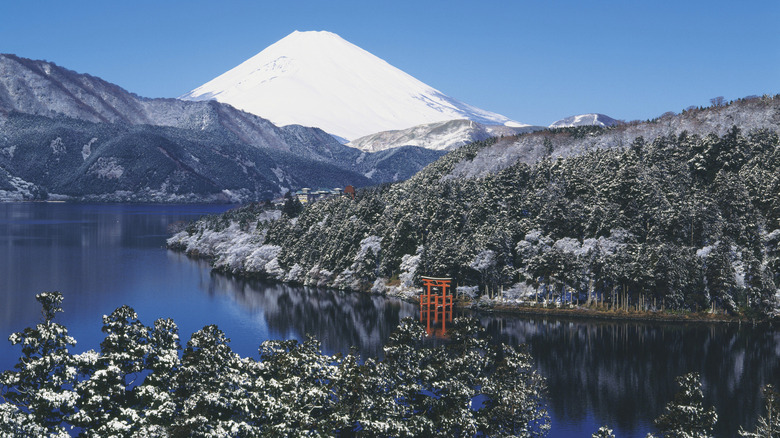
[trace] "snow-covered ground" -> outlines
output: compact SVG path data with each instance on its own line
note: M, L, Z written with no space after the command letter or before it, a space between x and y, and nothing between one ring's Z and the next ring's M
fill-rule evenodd
M275 210L269 210L261 214L256 222L253 222L243 229L238 222L233 221L225 228L217 231L209 228L201 221L195 224L195 233L184 230L179 232L167 240L168 247L178 250L185 251L188 255L213 259L214 267L229 272L267 272L271 275L277 272L273 267L275 262L277 268L276 256L281 248L277 246L261 244L265 237L265 230L257 228L258 223L268 222L279 218L282 212Z

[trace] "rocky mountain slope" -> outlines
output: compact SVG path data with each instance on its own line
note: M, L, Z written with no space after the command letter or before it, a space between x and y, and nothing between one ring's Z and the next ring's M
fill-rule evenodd
M214 101L191 102L172 99L150 99L137 96L99 78L71 71L49 62L31 60L12 55L0 55L0 199L31 199L50 194L69 199L133 200L138 201L177 201L261 200L276 196L285 190L309 187L361 186L407 178L442 154L420 148L408 148L401 152L367 153L345 146L320 129L293 125L279 128L267 120Z
M0 200L47 199L47 198L104 201L159 202L239 202L268 199L278 196L280 188L296 188L317 183L317 187L342 187L348 184L369 185L372 181L357 172L345 170L324 162L300 158L290 152L254 147L226 137L219 131L196 131L169 127L86 122L68 118L50 118L14 112L8 115L0 126Z

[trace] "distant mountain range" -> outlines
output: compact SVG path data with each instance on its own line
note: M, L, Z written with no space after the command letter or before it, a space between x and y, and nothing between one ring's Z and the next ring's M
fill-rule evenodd
M413 147L373 154L345 146L320 129L293 125L280 128L267 120L214 101L191 102L174 99L151 99L140 97L97 77L74 72L45 61L36 61L12 55L0 55L0 199L27 199L53 195L66 199L87 199L117 201L244 201L272 198L287 190L306 186L313 187L360 186L408 178L442 153Z
M420 125L401 130L385 131L372 134L350 141L347 145L366 151L373 152L403 146L420 146L428 149L449 151L472 142L484 140L491 137L513 136L518 134L532 132L547 129L541 126L510 127L512 126L483 124L474 121L461 119ZM622 123L603 114L584 114L569 117L554 122L548 128L559 128L588 126L611 127Z
M461 119L468 119L484 125L502 125L521 128L530 126L511 120L504 116L477 108L452 98L416 79L379 58L330 32L300 32L296 31L234 68L181 97L186 100L216 100L270 120L278 125L296 124L319 127L331 134L350 140L383 131L407 129L419 125Z

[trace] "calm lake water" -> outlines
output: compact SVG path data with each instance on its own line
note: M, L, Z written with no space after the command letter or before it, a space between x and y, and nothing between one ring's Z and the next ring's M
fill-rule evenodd
M8 335L40 321L40 309L33 296L39 292L57 290L65 295L64 310L57 318L77 340L76 352L100 347L102 317L125 303L134 308L147 326L161 316L175 319L184 342L203 325L216 324L232 339L232 348L241 355L257 357L257 346L266 339L302 339L309 333L320 339L326 353L345 352L353 345L364 355L376 355L401 318L417 314L415 305L374 296L240 280L212 274L208 264L165 249L169 225L226 210L230 206L110 205L15 203L0 205L0 369L11 369L21 352L6 341ZM717 437L733 437L741 424L751 429L763 405L759 388L768 382L780 387L780 330L746 325L699 325L589 321L511 316L478 315L490 334L512 344L528 344L540 372L548 378L550 411L553 421L551 437L587 437L604 423L613 427L618 437L644 437L675 391L674 377L694 370L702 374L707 404L715 405L719 416Z

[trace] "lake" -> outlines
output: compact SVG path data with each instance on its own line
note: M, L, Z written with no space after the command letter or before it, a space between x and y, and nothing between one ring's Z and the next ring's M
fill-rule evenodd
M100 346L102 317L125 303L134 308L147 326L163 316L175 319L184 343L193 332L208 324L217 324L232 340L231 345L238 354L256 357L259 344L266 339L304 339L307 333L316 336L327 353L346 352L354 345L365 356L378 355L383 344L402 317L417 315L416 305L376 296L237 279L211 273L209 264L165 249L165 242L171 225L228 210L228 205L104 205L48 203L0 203L0 369L11 369L21 352L5 340L12 333L40 321L40 308L34 297L38 292L58 290L64 294L64 311L57 318L77 340L76 353ZM491 335L505 342L528 345L540 372L547 378L553 437L586 437L604 423L613 428L618 437L644 437L676 390L674 377L693 371L702 373L707 404L715 405L719 416L717 437L733 437L741 424L751 429L763 407L760 388L768 382L780 388L780 329L748 325L621 322L476 314Z

